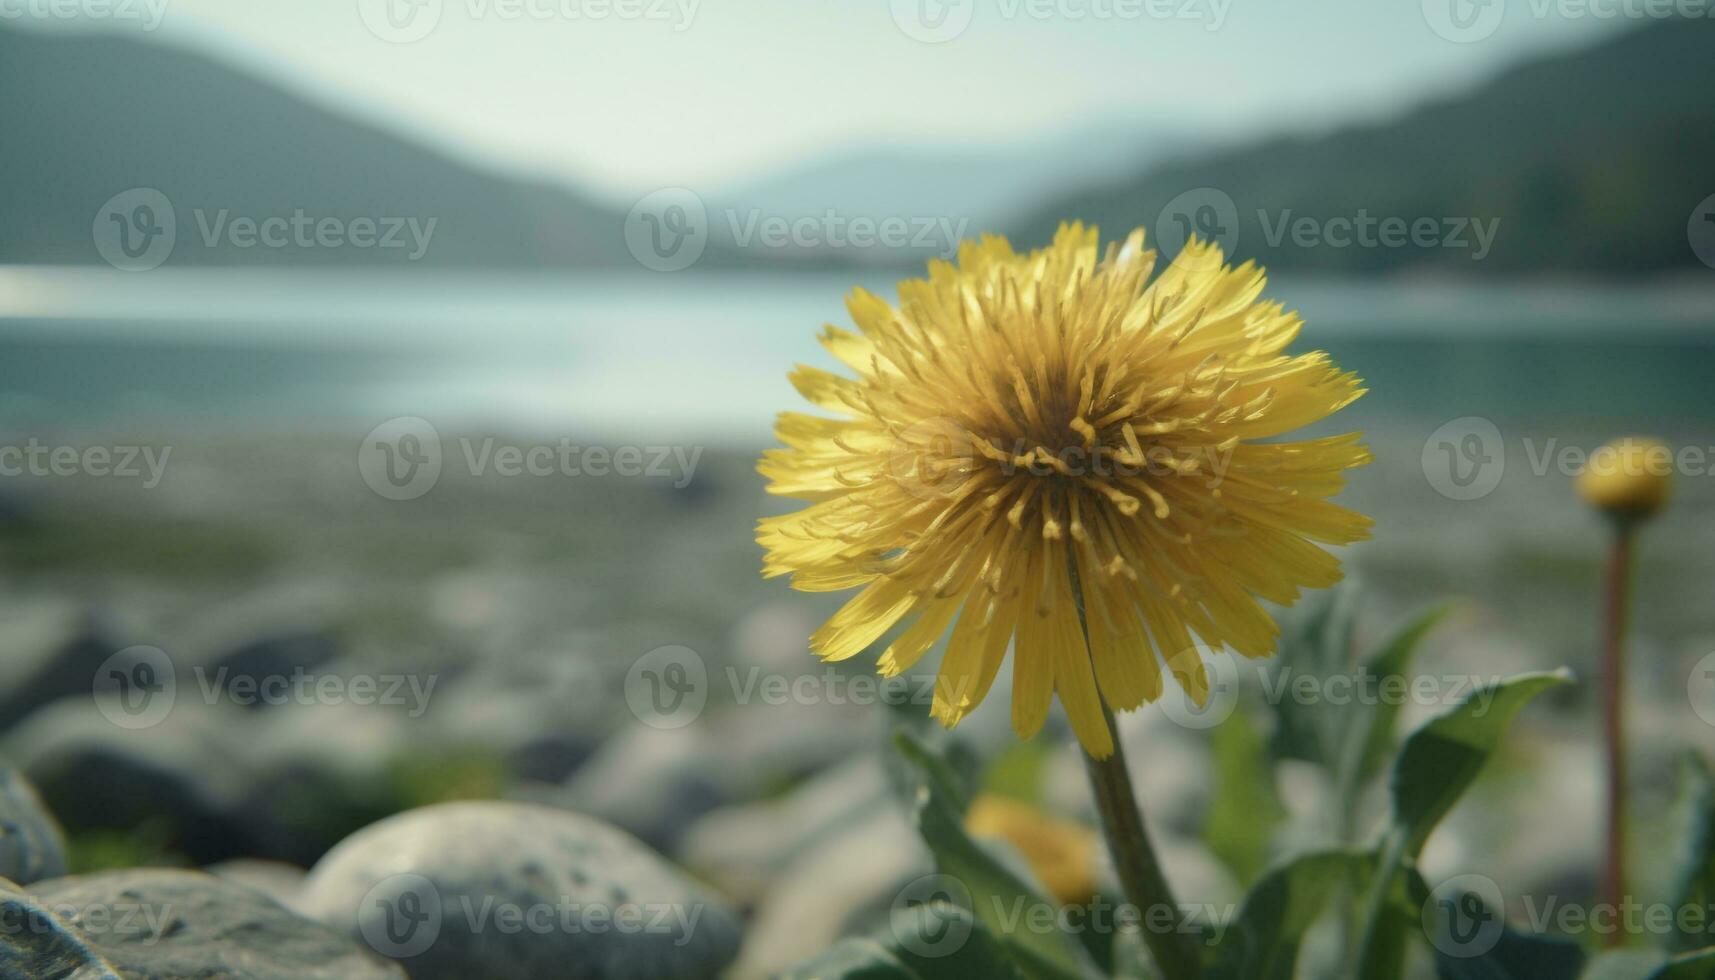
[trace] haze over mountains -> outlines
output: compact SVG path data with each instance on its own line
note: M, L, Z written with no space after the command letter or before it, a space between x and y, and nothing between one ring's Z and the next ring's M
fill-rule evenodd
M1304 267L1351 272L1421 269L1470 274L1581 273L1621 276L1680 269L1706 271L1689 241L1715 187L1715 19L1655 21L1592 49L1516 67L1464 98L1423 107L1387 125L1356 127L1315 139L1278 138L1144 171L1127 179L1070 191L1047 201L1014 230L1027 241L1044 241L1062 219L1082 218L1115 229L1144 225L1169 240L1190 226L1236 238L1236 253L1274 267ZM1405 244L1388 245L1379 222L1391 218L1408 223ZM1366 216L1374 246L1347 245ZM1421 218L1435 227L1419 243L1412 227ZM1709 255L1715 256L1715 224L1707 230ZM1486 249L1478 238L1485 230L1493 236Z
M1275 137L1253 144L1215 148L1182 123L1092 126L997 148L884 148L795 164L732 189L706 191L707 243L701 267L913 265L950 250L949 232L1007 231L1026 244L1045 242L1062 219L1083 218L1114 232L1142 224L1170 247L1188 228L1223 238L1236 253L1271 265L1355 272L1429 270L1460 274L1584 273L1638 275L1703 268L1686 239L1695 208L1715 190L1714 21L1654 22L1592 49L1518 67L1464 98L1421 108L1401 120L1310 138ZM0 262L101 263L95 226L106 201L131 188L153 188L168 200L178 229L168 261L176 265L308 264L553 269L633 265L623 210L561 184L484 171L413 140L318 106L201 56L119 36L42 34L0 28L0 204ZM817 240L766 241L756 219L782 224L831 211L844 219L904 219L914 230L908 241L854 248ZM313 241L315 222L330 217L347 230L366 220L398 222L395 247L344 239L337 246L280 247L257 241L254 223L297 216ZM1396 244L1388 220L1407 230Z
M0 129L10 151L0 155L0 209L7 227L0 239L0 262L100 263L91 230L98 212L113 195L139 186L159 190L173 205L179 229L170 261L176 265L406 263L411 247L238 247L228 234L233 218L291 217L299 209L311 217L437 220L431 246L421 257L428 264L454 266L572 266L615 262L617 219L607 210L563 187L518 180L476 170L407 139L346 118L199 56L120 36L39 34L0 29ZM206 244L201 230L218 226L214 243Z
M1068 187L1111 183L1171 159L1182 158L1211 142L1185 123L1169 121L1119 120L994 145L945 148L894 146L832 154L810 162L784 165L778 171L708 195L712 207L756 210L789 217L821 214L829 208L843 214L877 217L952 216L975 233L1009 227L1030 216L1044 200Z

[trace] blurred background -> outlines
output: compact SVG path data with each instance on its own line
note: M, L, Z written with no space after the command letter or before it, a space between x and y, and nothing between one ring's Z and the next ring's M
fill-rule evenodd
M897 812L865 808L885 794L873 758L889 712L834 690L804 640L836 602L761 580L753 520L779 510L752 469L778 411L800 407L785 374L796 361L836 367L812 338L856 284L883 294L982 232L1040 247L1063 219L1094 222L1113 238L1139 226L1168 258L1194 233L1270 270L1269 292L1308 321L1298 349L1325 348L1371 388L1325 430L1365 429L1378 460L1353 476L1345 502L1376 517L1376 536L1349 554L1366 638L1433 600L1465 599L1417 664L1426 673L1490 676L1563 664L1592 675L1603 527L1570 490L1582 453L1635 431L1679 447L1674 504L1642 537L1632 647L1642 820L1665 815L1678 746L1709 743L1715 694L1686 680L1715 647L1715 411L1715 58L1715 21L1706 5L1212 0L902 0L840 5L709 0L113 0L0 2L0 691L0 750L32 779L66 830L72 868L233 862L284 890L342 836L388 813L445 798L497 796L546 800L611 820L718 888L750 917L738 972L757 976L828 945L923 862ZM1513 761L1562 775L1479 790L1429 856L1447 868L1502 867L1513 880L1587 888L1599 836L1595 694L1584 684L1528 718ZM1155 748L1139 775L1191 893L1236 895L1231 875L1200 844L1209 793L1207 733L1145 709L1127 735ZM177 700L147 726L114 724L89 689L158 655L168 658ZM695 665L707 704L688 724L659 725L632 669L647 655ZM394 698L243 698L238 677L403 680ZM1089 819L1077 768L1023 761L1020 792ZM1007 753L1003 696L967 724ZM806 694L764 700L754 677L811 678ZM1289 810L1313 822L1315 786L1284 786ZM1027 750L1071 763L1062 734ZM864 846L811 847L835 827Z

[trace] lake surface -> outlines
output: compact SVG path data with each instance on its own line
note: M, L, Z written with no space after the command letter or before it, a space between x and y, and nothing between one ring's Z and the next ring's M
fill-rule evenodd
M96 268L0 267L0 425L9 430L155 425L344 430L352 422L415 414L440 422L757 444L766 439L774 413L799 403L784 377L795 361L834 366L813 339L823 322L848 323L841 303L854 275L604 272L567 276L230 269L159 269L137 275ZM1715 375L1715 280L1643 287L1328 281L1278 275L1267 293L1302 312L1309 322L1298 348L1324 347L1367 380L1372 393L1351 410L1348 424L1477 415L1506 419L1560 418L1682 426L1711 420L1709 386ZM894 276L854 277L891 298Z

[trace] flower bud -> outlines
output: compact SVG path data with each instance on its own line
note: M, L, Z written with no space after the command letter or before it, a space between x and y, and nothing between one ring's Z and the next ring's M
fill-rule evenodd
M1089 899L1095 892L1096 835L1092 829L1077 823L1051 817L1025 803L1000 796L984 794L973 800L966 817L966 830L974 836L1002 839L1014 846L1028 862L1039 881L1061 904L1075 904Z
M1642 437L1625 437L1600 447L1591 454L1576 482L1577 492L1585 501L1616 518L1624 520L1640 520L1656 515L1668 501L1674 460L1671 448L1659 441Z

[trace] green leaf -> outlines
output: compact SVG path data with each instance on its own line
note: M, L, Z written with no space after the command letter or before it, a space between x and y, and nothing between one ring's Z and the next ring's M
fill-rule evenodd
M993 759L982 772L981 789L983 793L994 794L1033 804L1041 803L1043 777L1051 758L1046 740L1014 741Z
M1415 858L1435 827L1477 777L1512 720L1524 705L1544 690L1570 683L1573 675L1563 669L1558 671L1523 674L1480 688L1453 709L1427 722L1409 736L1394 762L1390 782L1395 830L1402 838L1404 856Z
M1286 980L1292 976L1302 938L1332 898L1373 864L1373 857L1363 851L1329 850L1298 855L1266 872L1249 892L1234 923L1220 938L1215 951L1215 964L1210 980Z
M1715 946L1676 957L1655 950L1622 950L1605 953L1595 958L1579 980L1712 980L1715 976Z
M923 747L930 766L962 813L979 788L983 768L982 760L967 741L930 718L919 706L902 706L889 702L889 729L897 740L901 731L906 732ZM882 762L889 787L908 811L913 805L923 778L923 770L897 752L883 752Z
M1655 950L1623 949L1604 952L1591 959L1580 980L1648 980L1667 964L1669 958L1667 954Z
M1301 675L1323 679L1352 670L1352 644L1358 590L1348 583L1308 596L1283 626L1280 651L1273 668L1287 679ZM1278 718L1271 747L1275 757L1312 762L1333 770L1338 760L1343 735L1338 726L1345 713L1333 710L1325 703L1304 703L1289 697L1270 700Z
M1712 980L1715 976L1715 948L1709 948L1681 956L1671 960L1647 980Z
M1577 980L1585 962L1584 950L1574 942L1565 938L1528 935L1506 928L1493 949L1479 956L1468 958L1457 958L1441 953L1436 954L1438 980Z
M1147 945L1139 929L1127 927L1117 931L1114 938L1112 958L1113 973L1118 980L1158 980Z
M1422 911L1430 896L1430 890L1415 869L1409 867L1401 874L1395 874L1385 882L1386 890L1380 897L1384 903L1369 926L1358 954L1360 958L1357 975L1365 980L1397 980L1402 976L1412 935L1421 935L1423 919ZM1376 867L1387 866L1388 856L1377 854ZM1372 888L1380 887L1384 882L1372 882Z
M1398 919L1400 875L1421 850L1433 830L1478 776L1518 711L1541 691L1571 682L1569 671L1522 674L1478 689L1458 705L1421 726L1409 736L1394 761L1389 783L1394 806L1391 825L1383 837L1376 873L1370 883L1358 962L1378 971L1398 971L1402 928Z
M823 953L801 963L781 975L788 980L959 980L968 977L992 977L998 980L1025 980L1026 975L1009 961L991 934L966 910L943 902L894 911L887 927L870 936L846 938Z
M1406 680L1406 673L1421 641L1451 610L1451 605L1441 605L1423 612L1404 626L1377 652L1364 661L1363 668L1380 686ZM1361 727L1362 735L1348 742L1359 752L1354 769L1355 785L1360 786L1379 773L1392 753L1394 738L1393 729L1402 705L1396 699L1382 698L1373 706Z
M1676 891L1676 908L1715 909L1715 776L1704 759L1695 753L1687 753L1682 767L1685 789L1684 794L1691 809L1693 828L1681 866L1682 872ZM1682 916L1675 916L1676 932L1670 937L1667 944L1672 951L1685 952L1702 948L1708 944L1709 937L1706 931L1690 932L1680 931Z
M907 729L895 732L895 743L901 757L915 769L921 782L913 808L918 830L933 854L938 872L961 894L955 896L997 940L1029 977L1071 978L1088 976L1094 970L1088 956L1074 938L1058 930L1030 928L1031 921L1058 921L1059 906L999 861L966 833L963 827L963 807L953 770L931 748Z
M881 942L869 937L855 937L841 940L824 952L800 963L780 974L781 980L918 980L921 976L908 968Z
M1256 732L1247 713L1241 710L1210 732L1215 774L1214 793L1204 822L1203 839L1213 854L1230 868L1239 882L1253 882L1266 866L1273 832L1288 814L1278 795L1264 741Z
M1473 900L1483 905L1487 915L1500 922L1500 932L1493 937L1493 945L1475 955L1453 955L1455 951L1437 948L1435 953L1438 980L1577 980L1585 968L1586 954L1574 941L1559 937L1520 933L1505 925L1502 910L1490 909L1479 896L1463 893L1453 899L1461 902ZM1423 904L1429 900L1428 891L1414 870L1409 876L1415 881L1416 907L1420 915Z

